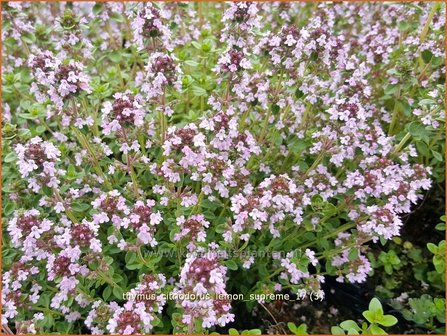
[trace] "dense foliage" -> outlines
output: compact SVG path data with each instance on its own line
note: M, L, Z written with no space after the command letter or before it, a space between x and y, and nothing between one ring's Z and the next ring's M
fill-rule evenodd
M118 334L227 332L237 318L234 308L255 312L276 298L270 294L292 295L295 300L325 300L322 285L329 276L342 283L364 283L373 272L385 274L381 297L394 299L393 275L404 265L425 265L418 279L443 290L445 282L445 241L428 244L429 260L398 241L403 223L402 216L410 213L432 186L444 182L445 85L444 52L445 6L441 3L152 3L10 3L3 3L2 111L3 250L2 323L7 331L22 333ZM379 300L373 298L363 316L353 316L331 329L333 333L383 333L398 320L385 312ZM405 297L392 302L406 317L436 332L435 317L443 324L446 300L425 296L407 302ZM370 250L391 240L398 246L375 254ZM313 330L311 326L289 324L290 331L298 334ZM430 306L431 316L418 315L416 305ZM231 300L232 294L244 296L245 300ZM363 317L364 324L352 320Z

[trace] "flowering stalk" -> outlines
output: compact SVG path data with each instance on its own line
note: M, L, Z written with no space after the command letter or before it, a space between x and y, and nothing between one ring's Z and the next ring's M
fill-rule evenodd
M400 89L401 91L400 87L397 92L395 97L395 101L394 108L392 114L392 119L389 127L388 134L388 135L392 135L392 134L397 122L399 114L399 109L398 111L399 104L398 100L400 97Z
M72 130L80 143L87 151L91 160L91 162L95 171L98 175L104 182L104 183L108 190L112 190L112 187L110 183L101 168L95 154L88 141L85 137L78 129L74 128L72 128Z
M53 192L56 197L57 201L64 205L65 212L70 220L74 223L79 223L79 221L70 209L65 205L63 200L58 190L59 189L53 188Z
M338 229L331 232L318 239L316 239L312 241L307 243L300 246L301 249L303 249L314 246L315 245L322 239L326 239L337 236L339 233L350 229L354 227L358 224L354 223L348 223L339 227Z
M393 154L397 154L400 153L403 148L408 141L409 140L411 139L411 133L407 132L405 135L396 147L393 152Z
M438 2L434 3L429 13L426 21L420 35L419 39L419 43L422 44L425 40L427 36L428 30L429 32L430 25L432 21L434 16L441 6L440 3L436 3Z

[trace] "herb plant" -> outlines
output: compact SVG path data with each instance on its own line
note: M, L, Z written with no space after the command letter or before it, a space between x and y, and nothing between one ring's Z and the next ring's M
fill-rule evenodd
M159 333L202 333L229 328L236 319L234 305L243 305L247 311L269 299L267 294L308 292L324 300L321 284L331 275L341 282L364 283L373 269L367 254L372 244L384 243L400 235L403 215L409 213L435 181L443 180L445 91L444 52L445 5L439 2L409 3L191 3L95 2L51 3L11 2L2 4L3 44L2 80L2 142L3 250L2 323L7 330L19 333L122 334ZM336 331L380 333L395 322L374 299L365 315L366 327L344 321ZM388 253L378 259L388 274L399 268L399 256ZM443 246L430 246L437 271L443 268ZM228 299L229 294L255 295L256 300L237 301Z

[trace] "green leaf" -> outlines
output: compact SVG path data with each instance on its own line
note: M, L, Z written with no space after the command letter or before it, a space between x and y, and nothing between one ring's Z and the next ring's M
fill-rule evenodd
M238 268L238 266L235 261L231 260L227 260L226 262L225 260L225 265L231 270L237 270Z
M298 154L304 150L307 146L307 145L304 140L303 140L296 137L294 139L288 142L289 144L288 146L290 151L295 154Z
M387 264L384 266L384 268L385 272L390 275L393 273L393 269L391 265Z
M391 315L384 315L376 322L386 327L389 327L394 325L398 322L397 318Z
M236 329L232 328L230 328L229 331L229 335L239 335L239 333Z
M135 252L131 251L127 251L125 256L125 260L126 264L131 264L135 261L137 256Z
M433 55L430 50L424 50L421 54L422 58L426 64L430 62L433 57Z
M436 225L435 228L437 230L441 231L445 231L445 223L440 223Z
M207 95L207 91L206 90L202 88L197 86L193 86L192 89L193 92L195 96L205 96Z
M110 17L113 21L120 22L124 22L124 19L122 15L117 13L112 13L111 12Z
M337 326L333 326L332 328L331 326L331 334L336 335L345 335L345 334L344 330Z
M113 258L109 256L105 256L103 259L108 266L109 264L109 266L113 264L114 263L114 259Z
M205 209L211 209L209 210L213 211L219 207L219 204L212 202L208 199L204 199L201 203L201 207Z
M259 329L253 329L249 330L245 330L241 332L242 335L261 335L262 333L263 332Z
M428 156L430 155L430 151L429 150L428 145L423 142L418 141L416 144L415 144L418 151L418 152L424 156Z
M338 212L338 208L333 204L329 202L325 205L323 212L324 216L326 217L330 217L335 216Z
M120 274L116 273L114 273L113 276L113 280L117 283L119 283L123 281L124 279Z
M103 4L101 3L96 3L93 7L92 12L93 10L93 13L95 16L99 14L99 13L103 8Z
M198 41L193 41L191 42L193 46L193 47L197 49L201 49L201 47L200 43L196 42Z
M76 179L77 175L76 173L76 169L74 165L72 164L70 164L67 169L67 173L66 175L67 179L71 180Z
M399 29L403 31L406 31L410 29L411 27L411 25L406 21L400 21L398 24Z
M435 244L431 243L428 243L427 246L428 250L434 254L437 254L438 252L438 248Z
M112 292L112 290L110 286L107 286L104 290L102 296L105 301L107 301L109 299Z
M372 325L370 329L370 330L373 335L377 334L380 335L386 335L387 333L381 328L376 325Z
M445 273L445 257L444 255L440 256L441 255L437 255L433 257L433 263L435 268L438 273L443 274Z
M28 44L33 44L36 40L35 35L33 33L29 32L23 32L21 35L22 40Z
M369 306L369 310L373 312L379 312L383 314L383 311L382 306L380 302L377 298L374 298L370 301Z
M15 152L11 152L9 153L4 157L4 161L5 163L9 163L17 160L17 156Z
M88 204L75 202L71 204L71 206L72 210L78 212L83 212L87 211L90 207L90 205Z
M298 99L302 98L304 95L304 94L298 87L295 92L295 97Z
M143 265L138 263L133 263L135 264L126 264L126 268L130 270L132 270L141 269Z
M435 315L435 305L431 296L424 293L420 298L412 298L408 301L411 308L411 312L408 310L403 312L404 317L409 320L413 321L418 324L424 324Z
M394 85L390 84L386 86L384 92L385 94L390 95L394 93L398 90L399 86L398 85Z
M408 132L416 139L420 139L426 142L430 141L429 140L429 133L425 127L425 126L418 122L413 122L407 125Z
M301 325L297 327L294 322L288 322L287 325L289 329L293 334L298 335L307 335L307 326L305 323L299 324Z
M437 104L435 100L431 99L423 99L421 100L420 100L418 104L421 106L430 105L435 105Z
M295 333L295 331L297 328L295 324L296 323L290 322L288 322L287 325L289 329L292 333Z
M31 131L28 129L20 129L18 133L19 137L23 139L26 139L30 137L31 135ZM30 118L33 119L34 119L34 117Z
M354 261L354 260L358 259L359 255L359 253L358 249L354 248L350 249L348 254L348 258L350 261Z
M374 323L375 319L375 313L369 310L365 311L361 314L367 319L368 322L373 323Z
M358 331L362 329L357 325L358 324L354 321L352 320L347 320L340 323L340 327L347 331L351 329L358 330Z
M116 299L123 300L123 290L119 287L117 286L113 288L113 295L114 295Z
M309 334L307 332L307 325L304 323L303 323L294 331L295 335L305 335Z
M14 211L15 207L13 203L7 203L4 207L4 212L6 216L7 216L11 215Z
M200 64L198 62L190 60L186 60L188 61L185 61L185 65L186 64L192 67L196 67Z
M119 63L121 60L122 59L121 54L119 51L114 51L110 53L109 54L108 56L111 61L115 63Z
M441 153L439 153L433 150L431 150L431 151L433 155L433 156L437 161L442 162L444 161L444 159Z

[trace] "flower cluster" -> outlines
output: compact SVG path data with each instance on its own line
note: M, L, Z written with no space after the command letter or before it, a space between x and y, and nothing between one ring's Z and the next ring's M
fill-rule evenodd
M58 110L62 110L64 102L73 96L81 92L90 93L89 78L83 71L84 67L82 63L71 60L67 62L63 62L57 58L49 51L46 51L36 55L31 55L28 64L36 81L31 90L35 94L37 102L44 103L48 96Z
M103 110L103 120L102 125L104 135L109 135L110 133L119 131L128 125L132 125L136 127L143 125L146 113L142 106L140 99L127 92L128 93L116 93L114 96L115 100L113 102L105 102Z
M275 224L284 220L286 216L292 216L293 221L297 225L301 224L303 211L295 199L299 192L297 185L291 179L285 175L279 176L272 176L262 181L256 190L247 189L247 195L241 194L234 195L231 199L232 204L231 208L235 218L231 230L224 234L225 240L233 240L236 233L243 240L249 240L251 230L260 230L267 226L273 237L279 237L280 233Z
M156 48L155 38L160 37L163 41L165 46L168 43L171 37L171 32L169 28L166 24L169 17L167 10L160 10L150 3L145 3L134 18L131 25L133 33L134 40L137 46L141 49L147 47L148 49L152 48Z
M167 86L174 86L178 91L181 87L182 74L180 66L175 63L175 59L168 54L160 52L156 52L151 54L148 64L146 67L145 76L143 80L142 79L141 90L147 99L152 99L156 97L163 96Z
M23 179L28 179L30 189L32 189L35 193L39 191L43 185L51 187L57 187L60 182L56 177L64 172L56 168L56 162L59 161L61 154L58 148L54 146L51 142L44 141L39 137L35 137L25 144L16 144L18 145L14 148L18 158L18 168Z
M148 333L152 330L156 312L161 314L165 301L164 297L161 293L161 289L165 286L166 281L162 273L154 276L146 274L142 276L142 281L133 289L128 293L131 298L122 307L115 309L106 327L108 332L112 334L124 334L126 335Z
M179 303L183 311L181 323L189 326L190 331L196 321L201 319L203 328L209 328L215 325L223 326L234 320L234 314L230 313L231 306L229 300L225 298L227 294L225 290L226 274L226 267L220 265L218 254L211 250L207 252L203 251L197 255L193 254L186 259L180 274L180 279L174 291L179 298Z
M187 247L191 250L195 250L195 242L206 242L206 230L210 224L203 215L199 214L200 215L192 215L186 220L184 216L177 217L177 224L180 226L181 230L175 237L174 240L179 240L184 239L186 236L191 243Z

